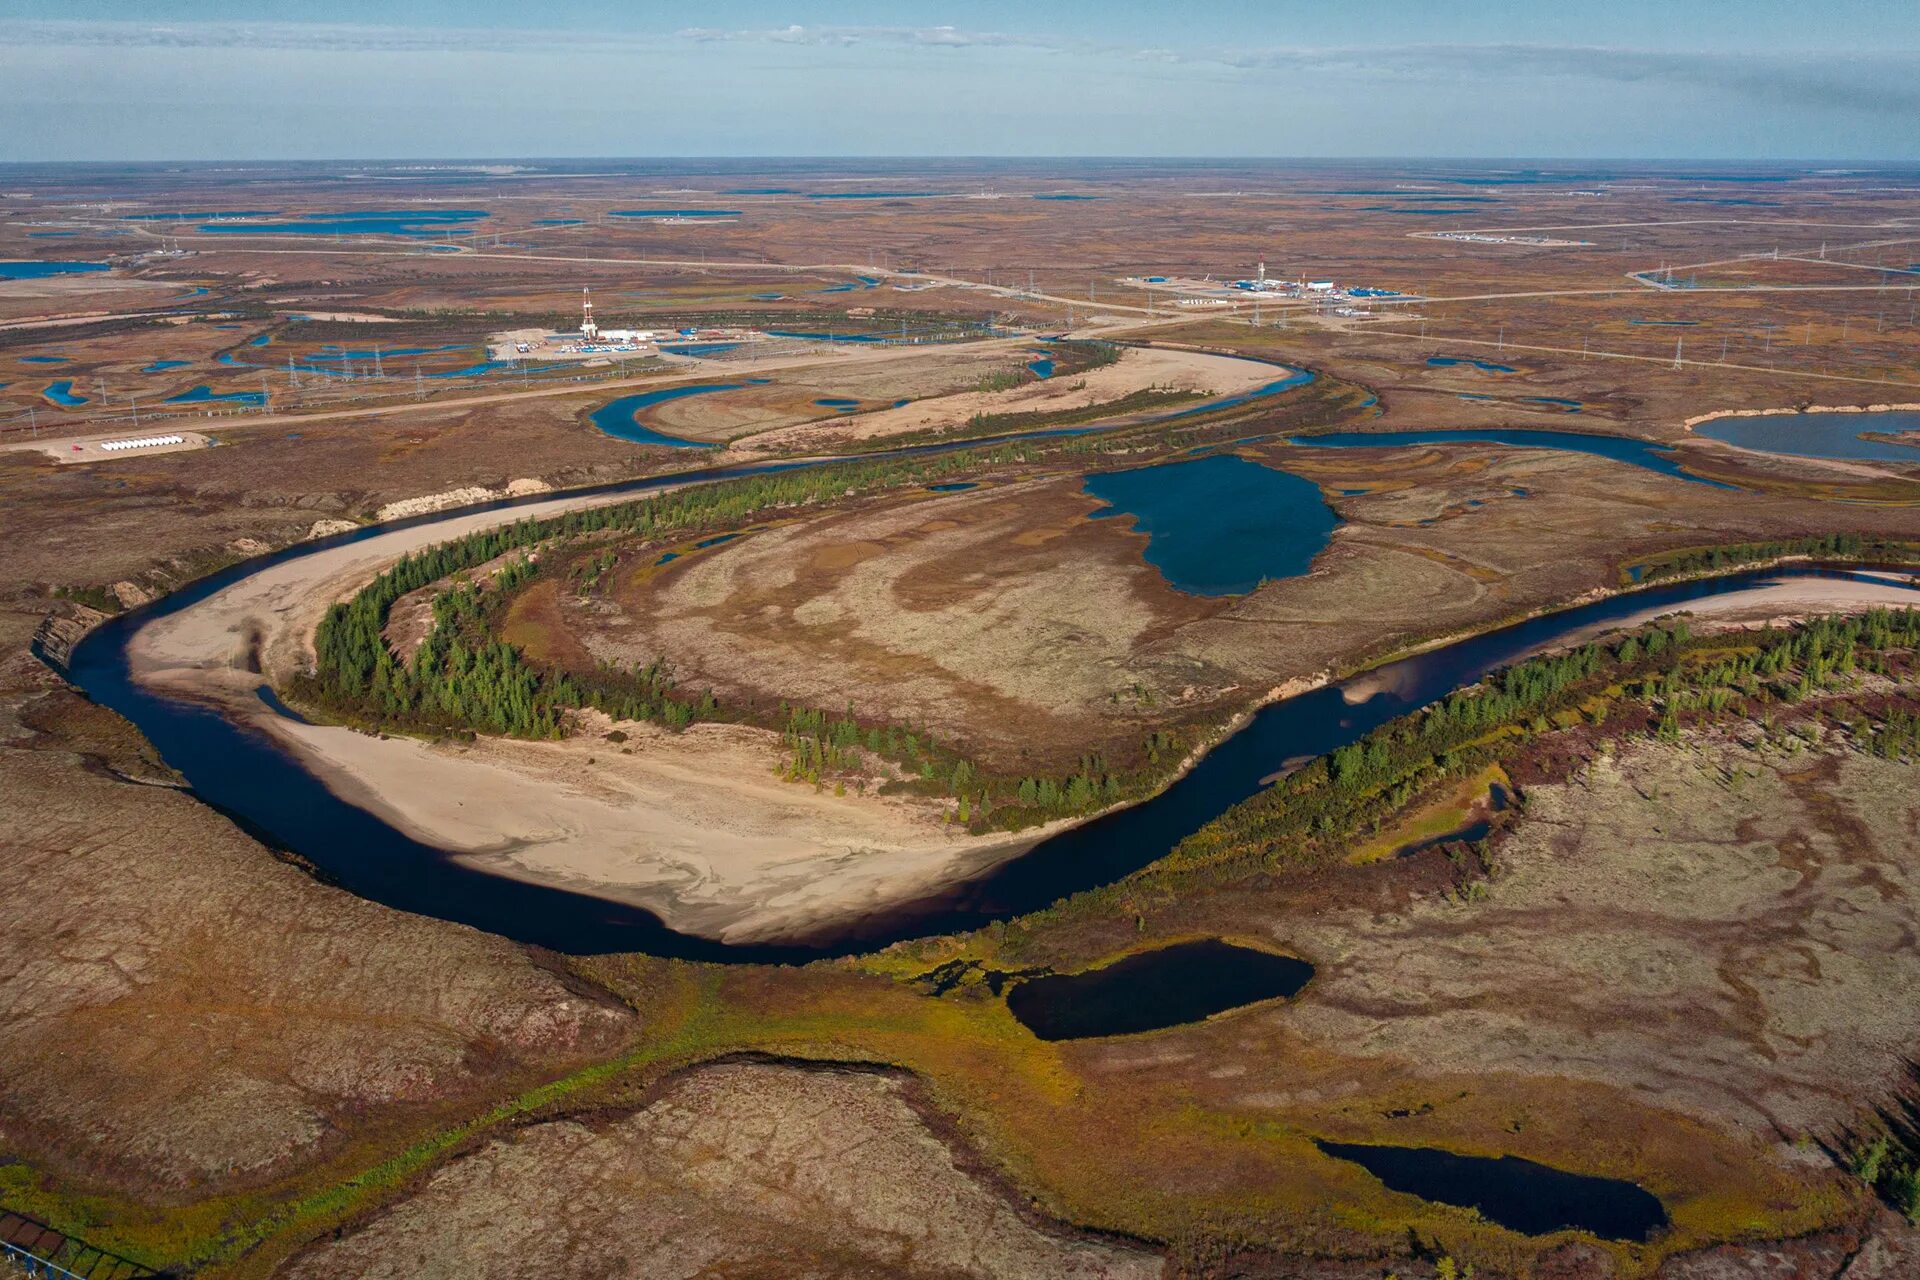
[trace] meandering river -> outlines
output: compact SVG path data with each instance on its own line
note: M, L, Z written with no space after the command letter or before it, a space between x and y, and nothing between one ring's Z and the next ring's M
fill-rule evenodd
M806 936L805 944L727 943L670 928L640 906L496 874L416 840L340 794L240 714L230 696L262 683L231 655L188 645L189 664L229 696L223 708L192 697L193 687L155 678L152 658L135 658L143 637L180 630L181 616L227 593L254 593L254 617L277 613L284 634L303 632L295 607L312 610L313 566L332 556L329 584L347 572L355 583L402 551L515 518L619 500L676 485L821 464L816 461L767 463L666 476L566 496L500 502L315 540L222 570L155 602L106 621L82 641L71 656L69 675L91 698L132 720L198 795L265 841L298 854L342 887L369 899L570 953L638 950L690 958L748 961L795 961L863 951L896 939L960 930L1044 907L1063 896L1111 882L1153 861L1228 808L1257 792L1278 769L1335 748L1530 653L1615 625L1711 600L1803 611L1823 604L1920 603L1911 576L1801 567L1743 572L1719 579L1657 586L1578 605L1400 659L1350 679L1265 706L1156 797L1060 832L1015 855L953 870L962 880L912 902L874 897L866 912ZM277 714L269 703L249 697L254 716Z

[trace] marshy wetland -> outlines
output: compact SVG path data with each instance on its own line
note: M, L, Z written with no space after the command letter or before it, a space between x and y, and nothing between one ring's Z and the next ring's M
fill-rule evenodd
M1184 169L893 170L867 183L730 162L714 173L474 177L451 199L400 173L315 194L292 175L239 188L157 173L103 216L99 174L61 178L65 214L0 198L0 257L104 264L0 280L0 385L9 592L0 620L0 798L24 819L5 836L0 1205L148 1265L210 1276L397 1275L419 1256L477 1276L533 1256L581 1276L760 1266L800 1274L1434 1276L1673 1280L1772 1256L1828 1280L1859 1256L1896 1278L1920 1252L1902 1217L1920 1158L1908 1130L1920 842L1914 838L1920 480L1898 412L1689 420L1714 412L1908 401L1912 326L1860 324L1856 266L1747 259L1751 226L1664 217L1698 176L1229 166L1198 180ZM1175 310L1170 294L1246 273L1278 220L1365 315L1268 300ZM500 360L498 333L576 323L584 283L608 322L682 334L624 365ZM1911 192L1798 171L1725 189L1892 237ZM1603 184L1607 244L1535 246L1431 238L1446 227L1535 226ZM141 433L192 416L196 448L109 457L138 412ZM1471 190L1471 221L1366 209L1390 190L1421 211ZM1688 261L1696 289L1622 275ZM989 181L1034 200L957 200ZM988 262L1057 262L1011 283ZM160 236L192 252L136 260Z

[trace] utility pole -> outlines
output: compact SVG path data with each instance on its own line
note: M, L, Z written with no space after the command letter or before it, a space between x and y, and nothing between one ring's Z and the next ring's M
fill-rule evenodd
M1683 364L1682 355L1684 338L1679 338L1676 343L1676 348L1674 360L1672 367L1676 370L1682 369Z

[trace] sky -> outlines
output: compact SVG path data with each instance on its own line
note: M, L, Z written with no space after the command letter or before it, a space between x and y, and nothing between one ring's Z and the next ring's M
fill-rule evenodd
M581 0L0 0L0 161L749 156L965 156L1434 157L1912 161L1920 158L1920 2L1904 0L1330 0L969 0L965 3Z

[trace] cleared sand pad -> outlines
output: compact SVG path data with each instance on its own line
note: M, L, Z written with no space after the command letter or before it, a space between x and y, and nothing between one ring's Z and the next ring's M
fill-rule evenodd
M371 1280L506 1279L538 1274L545 1280L660 1280L723 1275L805 1277L978 1277L982 1280L1148 1280L1161 1275L1161 1259L1143 1250L1038 1224L931 1128L913 1104L910 1083L892 1075L750 1063L699 1067L676 1078L643 1110L613 1121L553 1121L523 1129L441 1169L416 1193L380 1214L358 1232L317 1247L281 1270L286 1280L324 1280L350 1275Z

